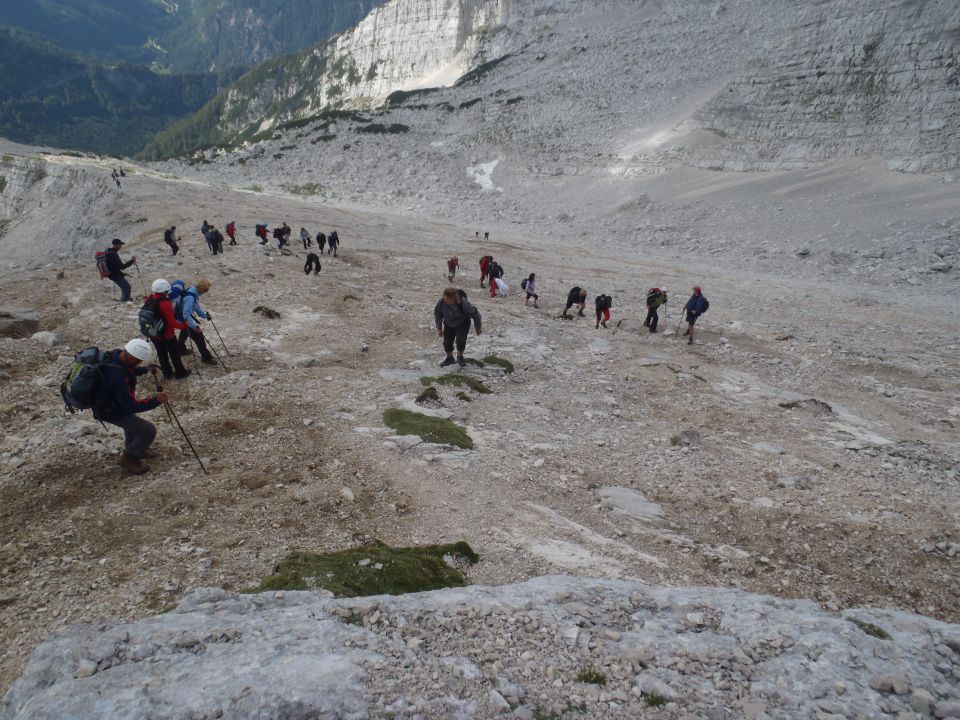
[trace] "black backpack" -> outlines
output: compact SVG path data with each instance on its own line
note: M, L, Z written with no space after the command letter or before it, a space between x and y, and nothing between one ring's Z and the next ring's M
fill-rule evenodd
M110 363L106 363L106 354L93 345L77 354L60 389L66 408L71 414L79 410L93 409L97 404L97 398L102 379L102 371Z
M701 296L703 297L703 307L701 311L701 314L705 313L709 308L709 302L706 298L706 297Z
M525 278L521 280L521 289L526 290L528 279L529 278Z
M146 301L138 313L138 321L141 334L149 338L158 338L163 336L165 328L165 322L159 310L160 298L150 297Z

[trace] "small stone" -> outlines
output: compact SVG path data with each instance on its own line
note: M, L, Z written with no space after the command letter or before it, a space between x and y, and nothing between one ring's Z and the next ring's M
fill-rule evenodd
M79 662L73 677L77 678L89 677L97 672L97 663L90 659L84 659Z
M511 707L504 697L495 689L491 689L489 695L490 703L494 711L499 714L509 713L511 711Z
M345 486L340 490L339 495L344 499L349 502L353 502L355 500L355 496L353 492L350 488Z
M31 339L49 347L54 347L63 343L63 333L59 331L43 331L35 333L31 336Z
M311 418L304 418L302 421L304 426L309 427L313 425L315 421Z
M933 714L935 718L960 718L960 702L956 701L945 700L943 701L937 702L933 709Z
M370 565L372 561L370 558L364 558L360 560L357 562L358 566L363 567Z
M874 676L870 681L870 687L879 692L890 694L902 695L907 694L910 690L909 682L905 678L897 676Z
M922 715L927 716L931 714L936 701L934 696L924 688L919 688L914 690L911 694L909 701L911 708L916 712Z

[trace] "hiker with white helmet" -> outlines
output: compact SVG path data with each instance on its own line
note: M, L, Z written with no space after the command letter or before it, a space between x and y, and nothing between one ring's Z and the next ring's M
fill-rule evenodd
M146 300L138 315L141 333L150 339L156 348L159 363L165 378L183 379L190 375L190 371L183 366L178 343L175 336L176 330L188 330L187 323L177 320L172 303L167 295L171 289L170 283L164 279L155 279L151 287L152 293Z
M143 459L156 456L150 449L157 432L155 425L136 415L151 410L168 401L168 393L161 391L148 398L137 398L136 391L137 378L151 372L149 364L153 357L153 348L146 340L137 338L129 341L124 348L106 352L101 368L100 382L97 389L97 397L93 408L94 416L97 420L117 426L124 431L124 446L119 456L119 465L134 474L143 474L149 469Z

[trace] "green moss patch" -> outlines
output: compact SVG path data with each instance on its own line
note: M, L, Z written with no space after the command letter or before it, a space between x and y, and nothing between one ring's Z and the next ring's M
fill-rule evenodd
M449 420L441 418L433 417L410 411L398 409L387 409L383 415L385 424L393 429L400 435L417 435L424 441L433 443L446 444L466 449L473 449L474 445L472 440L463 428Z
M478 393L483 394L492 394L493 391L478 379L466 374L458 373L452 373L436 377L429 376L421 377L420 382L427 387L433 384L456 385L463 385L468 387Z
M461 572L443 562L444 555L474 563L480 558L466 542L418 547L393 548L378 541L374 545L330 553L295 552L276 565L272 574L248 592L261 592L283 590L325 589L340 597L353 597L386 594L396 595L444 588L465 586L467 582Z
M606 675L592 668L587 668L578 672L576 678L577 682L604 686L606 683Z
M483 358L483 363L487 365L495 365L503 368L506 374L512 374L514 371L514 365L510 361L495 355L488 355Z
M890 640L890 635L882 628L869 622L854 618L848 618L849 621L861 629L865 633L874 637L885 640Z
M457 394L457 398L465 402L472 402L472 398L465 392L462 392L462 391Z
M438 392L435 387L429 386L416 398L416 404L434 404L440 402L440 397Z

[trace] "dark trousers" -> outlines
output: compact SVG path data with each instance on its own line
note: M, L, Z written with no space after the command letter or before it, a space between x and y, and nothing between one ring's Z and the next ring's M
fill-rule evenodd
M103 421L121 428L124 432L124 452L129 459L142 459L146 451L154 441L157 431L153 424L135 414L132 414L121 418Z
M171 240L172 241L166 241L168 245L171 249L174 256L179 252L179 247L177 243L175 241Z
M235 235L229 235L230 239L230 245L237 245L237 241L236 240Z
M658 313L658 309L654 308L648 308L648 312L644 324L645 327L649 327L651 331L655 331L657 327L659 317Z
M194 344L204 360L211 360L212 356L206 344L204 335L191 328L187 330L182 330L179 332L178 345L178 353L181 355L185 353L187 340L189 338Z
M318 256L314 253L309 253L304 266L304 271L308 276L312 270L314 274L318 274L321 269L321 264Z
M470 326L469 322L458 327L452 328L445 325L443 331L443 344L444 350L448 353L452 353L454 348L454 341L456 341L456 349L459 354L463 354L466 344Z
M328 242L328 255L331 254L335 256L336 256L338 244Z
M112 277L111 280L120 288L121 292L120 302L124 302L130 299L131 295L131 286L124 276L120 276L118 277Z
M157 351L158 361L164 376L169 378L175 374L181 375L185 375L186 371L182 363L179 345L175 337L168 338L170 339L151 338Z
M311 238L307 237L303 237L301 238L302 240L303 248L306 249L311 246L312 246L312 242Z

